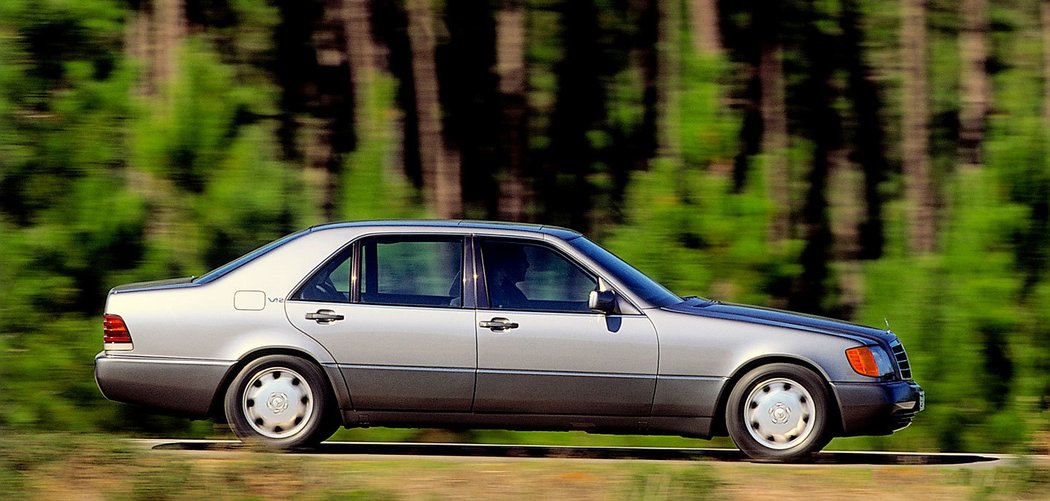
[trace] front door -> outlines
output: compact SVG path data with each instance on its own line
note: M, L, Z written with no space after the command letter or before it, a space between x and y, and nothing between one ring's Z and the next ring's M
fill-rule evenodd
M492 238L479 240L487 297L478 297L477 323L478 373L473 411L549 414L646 416L650 414L654 393L658 359L658 346L655 328L645 315L607 315L591 311L587 306L587 295L597 287L597 277L556 249L540 241Z

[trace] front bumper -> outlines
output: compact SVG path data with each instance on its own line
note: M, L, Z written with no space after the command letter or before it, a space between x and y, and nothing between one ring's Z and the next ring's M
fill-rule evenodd
M904 428L910 425L915 415L925 408L925 392L915 381L894 381L875 383L831 383L832 389L839 404L842 423L842 436L865 435L887 435Z

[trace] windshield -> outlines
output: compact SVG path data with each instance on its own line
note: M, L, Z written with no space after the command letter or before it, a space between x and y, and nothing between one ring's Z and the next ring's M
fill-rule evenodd
M581 236L567 242L573 247L602 266L619 282L628 288L645 301L657 307L662 307L681 302L682 299L667 289L607 250Z
M201 276L194 279L194 283L204 284L213 281L255 259L282 245L287 242L309 231L309 229L287 235L279 239L264 245L228 263L208 272Z

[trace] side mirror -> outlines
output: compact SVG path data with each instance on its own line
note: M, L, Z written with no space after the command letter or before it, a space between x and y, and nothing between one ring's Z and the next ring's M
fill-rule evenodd
M616 309L616 294L612 291L600 291L594 290L589 293L588 302L588 307L592 310L600 311L607 314L610 313L614 313Z

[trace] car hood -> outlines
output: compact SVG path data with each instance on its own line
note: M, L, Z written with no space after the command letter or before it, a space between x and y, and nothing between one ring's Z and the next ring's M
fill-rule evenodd
M896 335L889 331L838 320L817 316L759 307L726 303L695 298L673 305L664 307L665 310L692 315L802 330L861 340L875 341L887 344L896 339Z

